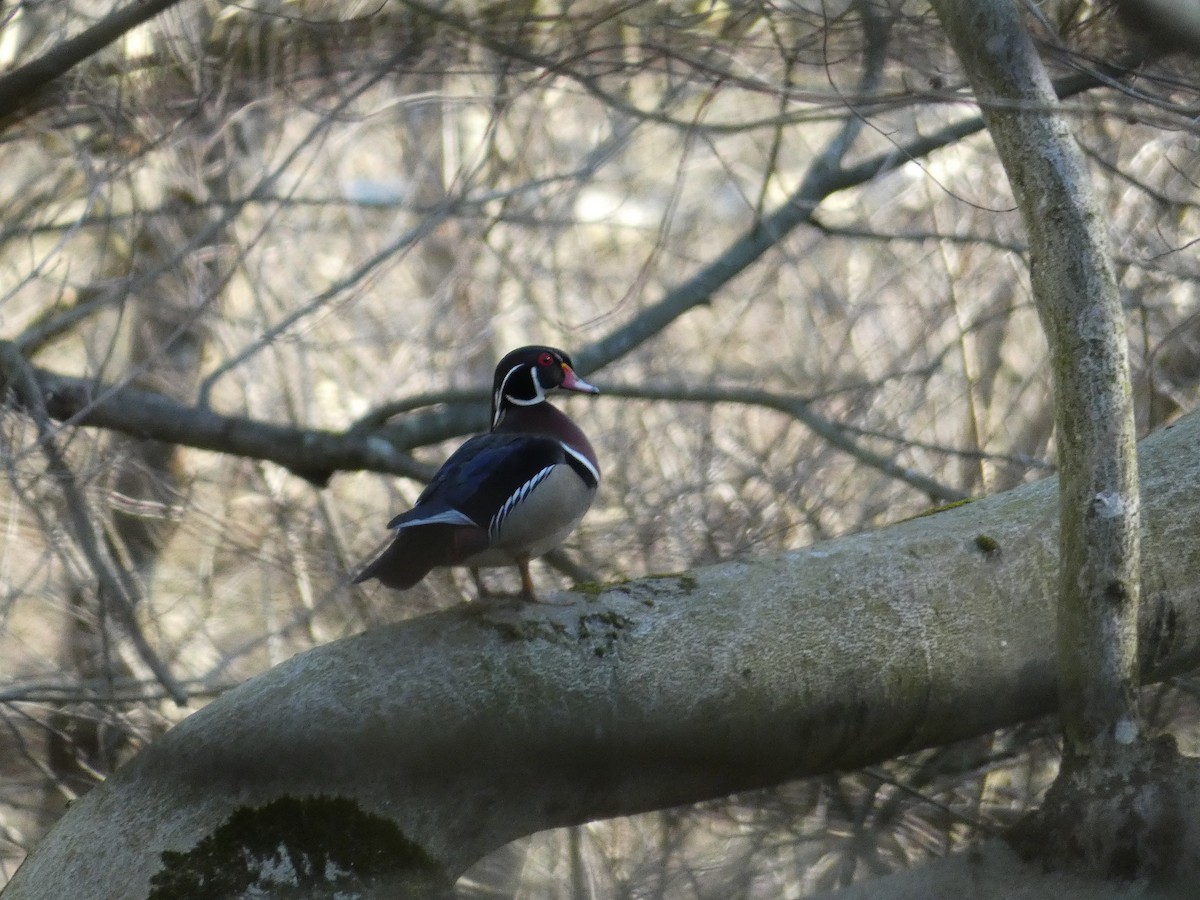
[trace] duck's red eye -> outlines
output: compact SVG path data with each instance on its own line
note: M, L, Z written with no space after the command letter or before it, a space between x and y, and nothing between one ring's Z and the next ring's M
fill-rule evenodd
M548 367L553 365L554 361L553 355L547 352L543 352L538 358L538 365L542 367Z

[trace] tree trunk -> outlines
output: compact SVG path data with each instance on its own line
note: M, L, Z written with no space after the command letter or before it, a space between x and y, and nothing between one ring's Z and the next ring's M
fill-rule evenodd
M1015 830L1014 847L1049 864L1107 877L1185 879L1200 871L1197 850L1184 844L1182 825L1195 817L1190 805L1200 769L1179 757L1171 740L1144 741L1136 703L1139 683L1138 609L1141 586L1139 504L1132 395L1123 315L1108 252L1104 215L1094 197L1083 154L1070 133L1049 79L1011 0L934 0L933 4L969 77L1028 231L1033 295L1049 345L1054 385L1061 502L1057 632L1057 672L1064 740L1064 761L1042 808Z
M1137 683L1138 503L1134 426L1124 322L1108 252L1103 213L1095 201L1083 154L1069 131L1049 79L1011 0L934 0L935 7L968 74L1028 232L1033 295L1049 345L1054 385L1062 515L1060 524L1061 560L1058 630L1060 687L1067 755L1086 756L1108 743L1128 744L1138 736L1135 696Z

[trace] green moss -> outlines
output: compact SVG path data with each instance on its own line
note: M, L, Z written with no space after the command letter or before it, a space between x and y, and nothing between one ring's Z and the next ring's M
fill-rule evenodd
M967 498L934 507L899 521L908 521L937 514L943 512L957 508L968 504L974 502L975 498Z
M615 650L624 630L633 624L633 620L613 611L606 611L579 617L579 635L580 643L590 644L593 653L597 658L602 658L610 654Z
M640 585L650 582L670 581L674 583L668 588L680 593L692 593L697 589L698 583L695 577L687 573L655 573L647 575L640 579L622 579L609 582L583 582L575 584L573 590L584 595L590 601L594 601L606 592L617 591L632 595ZM643 599L642 602L649 606L653 606L653 599ZM665 586L653 585L651 590L661 590Z
M578 642L588 647L595 656L603 658L614 652L623 634L635 621L622 614L599 607L596 612L580 615L577 629L572 629L558 621L527 615L520 609L501 612L492 607L478 613L478 621L498 634L502 640L512 642L544 641L563 644ZM587 582L577 584L574 590L593 601L608 593L617 593L651 609L658 598L692 594L699 588L698 580L689 573L651 574L643 578L605 583Z
M152 879L149 900L217 900L253 896L316 896L372 894L384 886L409 898L447 897L451 885L443 869L420 845L409 839L393 821L363 811L354 801L344 798L312 796L282 798L257 808L241 808L188 852L163 851L161 869Z
M698 586L698 581L694 576L689 573L684 572L674 573L654 574L647 576L646 581L655 581L670 580L674 582L674 588L681 593L690 594L695 592Z
M624 631L635 621L613 610L603 610L579 616L577 627L573 629L560 622L531 618L501 619L497 618L482 620L506 641L543 641L562 644L572 644L576 642L590 647L595 656L604 657L614 650Z
M992 536L981 534L974 537L974 545L979 551L987 556L991 556L1000 552L1000 545Z
M565 626L557 622L532 619L499 619L492 618L483 620L498 633L502 639L510 642L539 640L552 641L564 639L567 634Z
M599 598L602 594L611 589L627 583L627 579L615 582L607 583L590 581L577 583L573 586L572 590L578 593L583 594L588 601L594 601Z

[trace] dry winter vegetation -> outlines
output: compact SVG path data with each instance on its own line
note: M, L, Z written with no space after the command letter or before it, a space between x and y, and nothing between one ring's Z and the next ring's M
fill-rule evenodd
M462 436L486 425L486 391L496 358L534 340L565 347L603 396L565 401L595 442L605 473L598 504L564 551L534 571L545 588L675 571L836 537L920 514L947 501L995 493L1054 471L1053 413L1044 341L1031 300L1020 218L957 65L924 4L622 3L470 5L180 2L79 64L36 97L1 93L0 297L3 544L0 548L0 885L70 802L190 710L304 648L465 600L473 593L465 573L437 573L406 595L347 583L385 537L383 526ZM470 897L795 897L910 864L1012 823L1054 776L1054 726L1037 722L983 740L728 801L538 835L479 864L459 887ZM1108 223L1127 320L1140 436L1194 408L1200 369L1198 74L1186 57L1151 58L1105 7L1081 1L1026 10L1089 160ZM121 6L73 0L2 7L0 65L14 71ZM1199 741L1194 681L1183 678L1148 694L1147 714L1192 750ZM68 376L32 403L31 377Z

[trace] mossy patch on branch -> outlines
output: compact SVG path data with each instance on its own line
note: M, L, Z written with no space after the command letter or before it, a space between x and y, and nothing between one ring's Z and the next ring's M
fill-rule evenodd
M613 652L624 630L633 624L632 620L613 611L607 611L579 617L579 638L581 643L589 643L595 656L601 659Z
M965 498L936 506L900 520L898 521L909 521L938 514L964 506L975 501L976 498Z
M221 825L187 852L166 851L161 854L162 868L152 879L149 900L220 900L256 896L322 897L329 896L375 896L381 887L403 891L403 896L425 900L447 896L452 885L440 864L390 820L364 811L351 799L325 796L283 797L260 807L238 809Z
M1000 543L994 538L985 534L980 534L975 537L973 542L976 549L986 556L992 556L1000 552Z
M655 574L647 576L646 581L672 581L671 589L678 593L691 594L697 590L698 584L696 577L686 572Z
M509 642L538 640L551 641L561 641L567 639L567 629L559 622L528 618L489 618L484 620L488 626L494 629L504 641Z
M676 573L650 574L637 579L622 579L609 582L581 582L574 585L572 590L583 595L589 601L595 601L607 592L616 591L635 598L647 606L654 606L654 595L665 593L678 594L691 594L698 588L698 580L692 575L686 572Z

